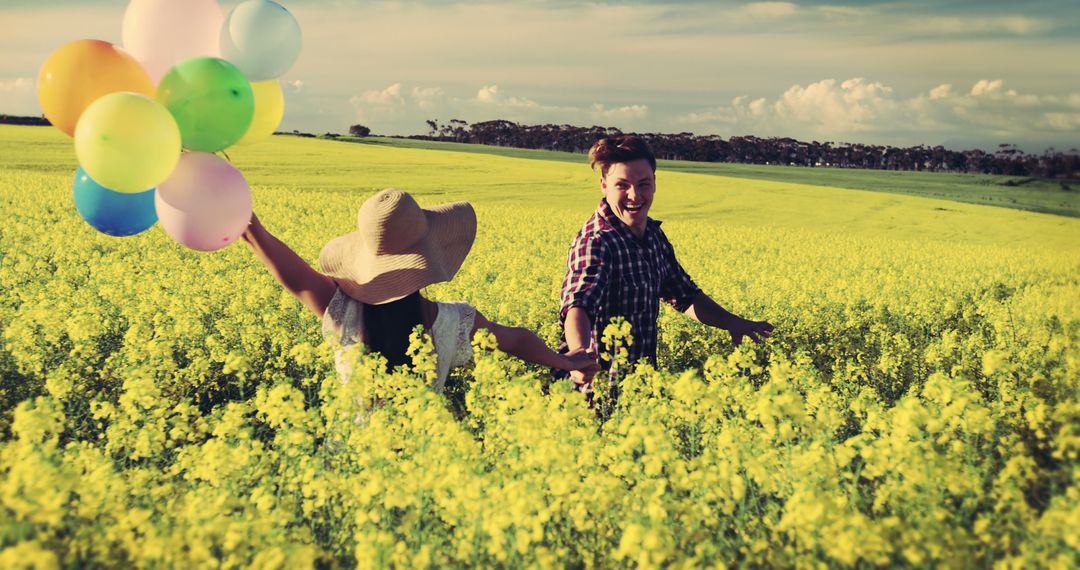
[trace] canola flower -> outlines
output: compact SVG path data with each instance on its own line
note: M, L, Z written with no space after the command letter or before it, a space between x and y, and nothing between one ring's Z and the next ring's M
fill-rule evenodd
M413 338L414 366L387 373L378 357L357 351L354 376L342 383L315 321L239 249L208 255L182 250L158 231L124 241L96 234L68 210L66 176L0 166L0 194L6 221L0 244L0 567L442 568L447 567L919 567L1072 568L1080 557L1080 248L1035 250L998 243L968 244L780 227L768 234L698 219L664 225L688 269L705 289L748 313L767 315L783 332L764 345L733 347L727 338L664 309L657 367L632 367L612 351L618 398L609 398L600 419L566 383L498 352L485 334L474 339L476 363L451 377L445 395L427 389L433 366L428 338ZM431 288L435 298L469 301L497 320L532 328L555 345L558 284L566 246L582 214L494 199L477 201L482 234L456 280ZM255 187L259 216L280 224L282 237L310 260L324 241L347 227L357 194L323 192L324 208L309 208L293 187ZM616 342L632 343L633 331L617 325L605 332Z

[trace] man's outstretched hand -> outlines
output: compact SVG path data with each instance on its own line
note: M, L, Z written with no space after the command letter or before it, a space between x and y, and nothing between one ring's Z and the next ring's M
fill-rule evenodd
M727 330L731 333L733 342L736 346L740 345L744 337L748 336L757 343L761 343L766 338L770 337L774 329L773 325L765 321L754 321L742 318L726 310L704 293L699 292L685 311L687 315L703 324Z
M764 338L770 338L775 327L766 321L755 321L739 318L732 327L728 329L732 336L733 343L737 346L741 344L744 337L748 337L758 344L762 343Z

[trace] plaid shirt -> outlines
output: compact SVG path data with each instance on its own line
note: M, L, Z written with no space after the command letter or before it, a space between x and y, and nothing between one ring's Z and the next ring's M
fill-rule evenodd
M628 349L630 361L646 358L655 365L657 345L657 322L661 298L681 312L685 311L700 291L676 259L673 248L660 227L661 222L648 218L644 240L639 240L625 224L615 216L607 202L602 199L596 211L585 223L569 249L566 274L562 283L560 321L564 323L570 307L579 307L585 311L592 323L591 348L596 350L604 329L613 317L624 316L632 327L633 343ZM569 350L564 335L560 352Z

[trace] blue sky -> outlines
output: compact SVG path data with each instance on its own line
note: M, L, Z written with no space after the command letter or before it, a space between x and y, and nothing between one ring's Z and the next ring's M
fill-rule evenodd
M425 133L425 119L478 121L499 118L524 122L614 126L627 130L729 135L785 136L820 140L992 147L1001 142L1015 142L1031 150L1080 147L1080 3L1058 0L1025 3L984 0L865 2L844 1L750 2L633 1L584 3L561 0L513 2L286 0L280 2L297 17L304 35L304 48L295 66L281 78L287 98L283 128L319 132L344 132L353 123L363 123L382 135ZM39 66L52 50L73 39L98 38L119 44L125 2L112 0L52 1L3 0L0 6L0 113L37 114L34 83ZM221 1L226 12L237 2Z

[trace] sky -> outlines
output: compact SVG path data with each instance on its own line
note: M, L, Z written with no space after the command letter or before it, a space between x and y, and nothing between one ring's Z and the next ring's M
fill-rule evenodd
M427 119L477 121L504 119L526 124L548 123L616 127L625 131L794 137L803 140L994 149L999 143L1014 143L1031 152L1080 146L1080 1L949 0L740 2L732 1L614 1L572 2L565 0L489 1L280 0L298 21L304 36L299 60L280 79L287 100L281 130L346 133L351 124L363 124L379 135L427 134ZM53 50L75 39L94 38L122 45L121 28L127 2L115 0L0 0L0 113L36 115L41 113L34 90L39 67ZM225 14L239 2L221 0Z

